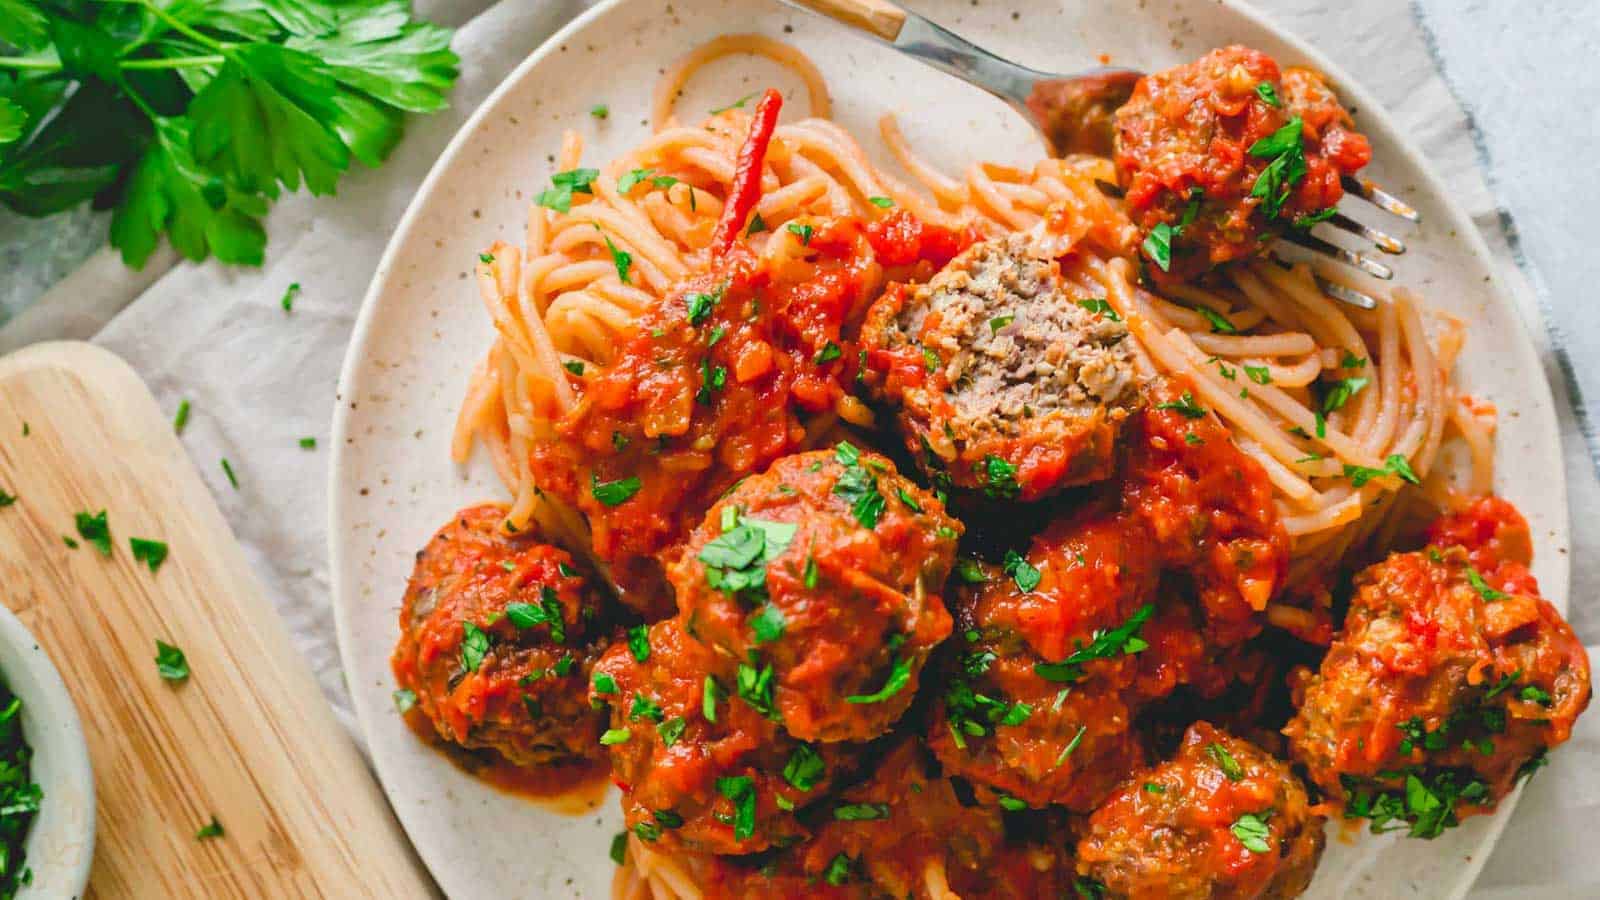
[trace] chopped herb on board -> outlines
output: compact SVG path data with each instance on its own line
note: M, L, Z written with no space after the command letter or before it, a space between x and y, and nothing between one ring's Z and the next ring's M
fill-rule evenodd
M183 398L180 402L175 415L173 425L175 433L182 434L187 424L191 409L191 405L189 400Z
M158 652L155 659L160 677L169 681L182 683L190 677L190 670L184 653L180 648L157 639L156 644Z
M203 840L223 837L225 832L223 827L214 814L209 823L201 827L196 833L196 840Z
M589 112L592 117L598 119L603 120L609 118L609 107L605 104L597 104L592 106Z
M301 449L310 450L316 449L317 445L317 439L314 437L304 437L299 439L298 444Z
M107 511L103 509L98 513L92 515L86 512L75 513L75 525L79 536L93 545L103 556L110 557L112 553L112 540L108 522Z
M130 541L130 549L135 560L146 564L152 574L156 573L169 554L169 546L164 542L132 537Z
M221 467L232 487L237 490L239 488L239 484L233 468L228 459L222 458L220 462Z
M294 302L301 290L301 286L299 282L293 282L288 285L281 298L280 304L284 312L291 312L293 307Z
M8 507L16 503L17 499L16 495L8 493L4 490L0 488L0 508Z

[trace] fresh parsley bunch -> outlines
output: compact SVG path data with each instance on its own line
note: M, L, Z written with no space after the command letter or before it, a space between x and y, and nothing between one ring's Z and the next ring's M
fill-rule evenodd
M142 267L165 232L179 252L196 261L211 255L230 263L260 264L266 240L261 219L282 188L329 195L354 159L370 167L381 165L401 137L405 113L441 110L459 71L448 29L412 20L406 0L0 0L0 202L23 215L46 216L92 200L97 208L112 208L111 240L130 266Z

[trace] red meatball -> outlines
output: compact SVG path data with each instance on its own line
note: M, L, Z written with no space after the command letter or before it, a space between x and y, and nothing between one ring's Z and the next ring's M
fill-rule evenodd
M881 400L895 407L903 442L931 480L998 499L1034 501L1071 486L1102 480L1112 474L1115 438L1137 395L1132 352L1125 323L1099 312L1086 292L1066 282L1055 260L1038 258L1024 235L973 244L922 287L888 290L870 309L861 334L866 356L865 380Z
M1184 570L1191 576L1205 616L1208 642L1222 646L1234 645L1260 632L1261 612L1281 585L1287 570L1290 543L1275 506L1271 484L1263 467L1234 446L1229 430L1196 400L1189 385L1181 379L1165 379L1147 388L1147 408L1131 421L1126 440L1128 452L1122 489L1125 511L1146 525L1163 564Z
M1521 777L1539 767L1548 749L1564 742L1590 697L1589 663L1583 647L1555 609L1538 595L1537 586L1520 561L1498 559L1481 543L1475 553L1459 544L1394 555L1357 575L1348 618L1317 672L1296 686L1297 714L1285 729L1293 753L1332 800L1343 804L1347 816L1371 819L1374 831L1408 826L1412 836L1433 837L1467 816L1491 812ZM1436 539L1463 535L1465 520L1457 519L1434 528ZM1506 546L1521 548L1522 540L1502 531ZM1513 533L1519 522L1500 522Z
M928 740L947 770L1000 792L1004 797L1037 807L1055 803L1084 813L1095 806L1127 772L1144 761L1141 743L1131 726L1135 711L1131 686L1138 681L1141 662L1135 655L1147 647L1141 633L1155 611L1156 572L1137 522L1121 517L1090 517L1085 520L1060 520L1035 539L1026 557L1013 558L1007 567L962 568L965 579L980 580L959 603L961 653L954 659L946 688L935 707Z
M1305 69L1280 70L1275 61L1259 51L1233 45L1212 51L1195 62L1144 77L1117 113L1116 163L1132 218L1150 237L1143 244L1148 271L1159 281L1184 281L1224 263L1258 254L1265 237L1289 227L1309 228L1308 218L1334 206L1343 194L1341 179L1370 162L1370 146L1320 75Z
M1000 808L966 803L914 738L899 741L876 762L871 779L845 791L832 802L831 815L824 816L813 839L798 849L806 872L826 885L852 887L856 897L941 897L1030 898L1061 895L1070 880L1070 865L1058 839L1025 845L1008 841Z
M626 824L640 840L698 851L745 855L796 840L807 834L793 812L822 797L845 764L845 751L828 745L811 746L792 739L766 713L735 694L733 664L684 632L677 620L665 620L651 627L645 645L618 642L594 666L590 700L610 709L610 728L600 740L609 747L614 779L622 789Z
M823 741L866 740L886 732L912 702L927 654L950 633L951 621L940 598L961 528L935 497L898 475L887 459L843 443L836 449L781 458L766 473L746 479L713 507L670 572L684 629L741 664L740 687L798 738Z
M507 511L496 504L464 509L419 552L400 612L401 636L390 662L400 688L414 692L417 707L443 739L462 747L494 749L515 765L535 765L597 758L602 717L589 707L586 697L589 668L598 652L592 620L604 601L577 572L567 552L525 537L506 537L499 528Z
M1077 847L1077 870L1094 884L1084 886L1095 896L1133 900L1249 900L1297 897L1309 884L1324 846L1323 819L1310 811L1306 789L1284 764L1248 742L1233 737L1202 721L1191 726L1174 758L1128 779L1090 818L1088 831Z

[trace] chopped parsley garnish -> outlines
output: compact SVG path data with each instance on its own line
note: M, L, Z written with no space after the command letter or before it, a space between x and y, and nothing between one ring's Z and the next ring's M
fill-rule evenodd
M604 746L612 746L628 742L631 737L631 733L628 729L622 728L613 728L605 731L601 736L599 740L600 744Z
M592 194L592 183L599 174L598 169L580 168L553 174L551 178L552 188L543 191L537 198L538 205L564 213L570 213L574 193Z
M872 704L885 701L906 687L911 678L911 660L897 655L893 659L890 672L883 686L873 693L865 695L850 695L845 698L849 704Z
M870 470L860 462L860 451L847 441L840 441L835 450L836 459L844 469L831 491L851 504L851 514L864 527L870 529L875 528L886 505L886 500L880 492L877 480Z
M1007 794L1002 793L998 798L998 804L1004 809L1008 811L1022 811L1028 809L1028 804L1024 801Z
M1086 732L1087 726L1081 724L1078 730L1070 741L1063 749L1054 762L1052 768L1058 768L1067 760L1080 744Z
M1395 476L1412 484L1420 484L1420 480L1405 457L1399 454L1392 454L1387 458L1384 468L1372 468L1345 463L1343 467L1343 475L1350 479L1352 485L1358 489L1364 486L1374 477Z
M810 744L800 744L791 753L782 772L784 779L797 790L809 792L826 776L826 763Z
M606 119L609 115L609 107L605 104L596 104L590 108L590 115L597 119Z
M716 788L722 796L732 802L735 810L733 820L735 840L745 840L752 837L755 829L756 809L756 793L753 779L749 776L735 776L731 777L717 777Z
M1084 876L1074 880L1073 887L1075 895L1081 900L1102 900L1105 896L1105 886L1096 879Z
M0 488L0 508L8 507L16 503L17 499L16 495L8 493Z
M1196 435L1192 432L1185 432L1184 437L1185 443L1191 446L1200 446L1204 444L1204 440Z
M769 643L778 639L783 635L786 622L782 612L770 602L764 605L749 617L749 622L757 644Z
M606 482L600 482L597 475L591 474L591 493L596 500L608 507L614 507L626 501L638 493L642 486L642 482L637 476Z
M297 282L291 282L285 290L280 300L281 307L286 313L292 311L294 300L301 290L301 285Z
M632 255L619 249L609 236L602 236L609 251L620 281L624 284L631 284L630 271L632 263Z
M181 434L184 430L188 421L191 409L191 405L189 400L183 398L180 402L175 415L173 425L175 433Z
M746 231L746 236L770 230L769 227L758 212L753 214Z
M1208 307L1200 306L1197 311L1207 320L1211 327L1211 333L1222 334L1237 334L1238 330L1228 319Z
M1175 411L1187 418L1194 419L1203 418L1206 414L1206 410L1197 404L1191 392L1185 390L1177 401L1160 403L1155 406L1157 410L1170 410Z
M1219 743L1214 742L1207 745L1205 752L1218 766L1229 781L1238 782L1244 778L1244 770L1226 747Z
M1032 715L1033 709L1030 705L1020 702L1015 702L1006 710L999 723L1000 725L1015 726L1025 723Z
M555 590L549 586L542 586L540 590L540 601L537 606L524 602L514 602L506 605L506 616L516 628L525 630L540 625L548 625L551 639L558 644L565 642L565 625L562 605Z
M886 196L874 196L868 198L868 202L879 208L892 208L895 204L893 199Z
M104 556L108 557L112 556L112 539L108 523L107 511L103 509L98 513L92 515L86 512L75 513L75 524L78 535L91 544Z
M145 563L152 574L156 573L169 554L169 546L164 542L133 537L130 541L130 548L135 561Z
M657 731L663 743L667 748L673 746L682 736L687 727L687 722L683 717L679 716L661 723L657 727Z
M919 513L923 511L919 501L903 487L896 487L896 493L898 498L904 505L913 511Z
M1296 229L1307 230L1320 223L1328 220L1338 213L1337 207L1330 206L1313 213L1297 217L1292 221L1291 226Z
M597 672L593 674L592 681L595 693L603 695L614 695L618 693L618 687L613 676L604 672Z
M805 588L809 590L813 590L818 586L820 573L819 568L814 558L808 555L803 571L803 583Z
M564 654L554 667L554 672L557 677L565 677L569 675L575 663L575 658L570 654Z
M1275 86L1269 82L1264 81L1257 84L1255 88L1255 92L1260 99L1271 107L1278 108L1282 108L1282 103L1279 97Z
M660 827L652 823L644 822L634 824L633 829L635 835L645 842L653 842L659 840L661 833Z
M1172 251L1172 240L1180 231L1167 222L1160 222L1151 228L1142 245L1143 252L1164 272L1170 270Z
M717 702L722 690L713 677L707 674L703 683L702 698L702 715L709 722L715 723L717 719Z
M1332 385L1323 396L1322 411L1324 415L1330 414L1344 407L1347 403L1370 383L1370 378L1362 377L1350 377L1339 380Z
M714 307L722 298L722 290L711 293L697 292L686 297L687 315L690 325L697 326L704 322L710 315Z
M647 626L640 624L629 628L627 632L627 643L631 653L636 661L642 663L647 661L651 655L651 648Z
M741 516L738 506L723 506L721 526L723 532L707 543L695 557L706 566L706 583L713 588L741 598L753 604L766 596L767 565L779 557L788 547L797 529L797 524L769 521Z
M1519 692L1518 698L1526 702L1532 702L1547 707L1552 706L1553 698L1549 693L1535 685L1527 685Z
M842 348L835 342L830 340L826 342L823 348L814 356L814 362L820 365L842 357Z
M488 264L492 264L495 260L494 255L486 252L481 252L478 256L481 263Z
M1276 219L1280 214L1283 206L1289 199L1293 186L1305 176L1307 168L1302 139L1303 123L1299 116L1294 116L1283 126L1270 135L1255 142L1248 151L1252 157L1272 160L1258 175L1250 196L1262 201L1262 209L1269 219Z
M712 404L715 392L721 390L726 385L727 371L725 366L717 365L713 366L709 356L702 358L700 365L701 375L701 386L697 391L695 397L697 403L708 406Z
M299 439L298 444L301 449L312 450L317 448L317 441L315 437L304 437Z
M941 361L938 355L933 349L923 346L921 350L926 371L930 373L935 372L941 367Z
M227 458L220 459L220 465L224 473L232 487L237 490L239 487L239 483L230 462Z
M1271 851L1269 840L1270 832L1262 816L1247 813L1242 815L1229 827L1232 833L1246 849L1253 853L1267 853Z
M1344 817L1370 819L1372 833L1382 833L1409 826L1408 836L1429 839L1437 837L1446 829L1459 824L1455 809L1458 804L1481 805L1488 799L1488 785L1468 769L1444 769L1414 766L1406 768L1402 788L1387 787L1350 775L1340 776L1346 795Z
M224 828L214 814L208 823L200 828L196 833L196 840L202 840L223 837L225 833Z
M625 832L619 832L613 836L610 846L609 856L616 865L620 866L624 864L626 859L627 837Z
M617 189L620 194L626 195L636 186L646 180L653 174L654 170L647 168L636 168L626 173L618 180Z
M462 621L463 639L460 653L461 667L468 672L477 672L481 666L482 662L490 647L490 635L470 621Z
M710 113L714 115L736 108L740 109L744 108L748 101L756 97L759 92L752 92L727 105L710 110Z
M738 668L736 679L736 692L737 696L763 715L772 718L776 717L773 695L774 668L770 663L759 668L749 664L741 663Z
M630 721L646 720L658 723L662 721L664 714L659 704L653 699L642 693L634 694L628 716Z
M800 238L802 244L808 247L814 233L814 229L811 225L790 222L785 226L786 230L796 235Z
M1158 783L1150 782L1143 783L1143 790L1148 793L1161 795L1166 793L1166 787Z
M1121 321L1121 317L1105 298L1092 298L1077 301L1078 306L1088 311L1102 315L1113 321Z
M1269 367L1244 365L1243 367L1250 380L1259 385L1267 385L1272 383L1272 379Z
M392 699L397 712L403 715L411 710L415 705L417 701L417 697L414 691L407 689L397 689L392 694Z
M658 810L653 812L653 817L658 825L664 828L671 829L681 828L684 823L684 818L672 810Z
M1089 662L1137 653L1147 648L1149 644L1139 636L1143 626L1153 615L1156 607L1152 604L1146 604L1129 617L1127 621L1113 629L1095 632L1088 645L1082 645L1060 663L1036 663L1033 672L1048 681L1069 683L1084 678L1083 665Z
M890 815L890 809L888 805L883 803L855 803L836 806L833 811L833 818L838 821L867 821L888 819Z
M1347 369L1360 368L1364 368L1367 364L1368 360L1366 358L1356 357L1351 351L1346 350L1340 362L1340 366Z
M954 568L954 574L963 582L967 584L979 584L987 582L988 578L979 562L970 558L963 557L957 559Z
M989 325L991 329L991 333L997 333L1016 319L1014 314L1006 314L994 317L989 320Z
M1470 564L1465 570L1467 579L1472 588L1486 601L1491 602L1504 599L1509 595L1490 586Z
M1039 570L1028 562L1024 557L1014 550L1007 550L1003 561L1002 568L1005 573L1011 576L1018 589L1025 593L1033 591L1040 583L1042 576Z
M176 646L157 640L156 644L158 652L155 659L160 677L168 681L179 682L186 681L190 675L190 670L184 652Z
M849 882L854 862L851 857L842 852L835 855L828 864L823 875L824 881L831 886L843 886Z
M571 374L575 376L583 376L585 371L585 363L580 360L571 360L563 363L563 368Z
M1002 499L1012 499L1020 494L1020 486L1016 480L1017 466L994 454L988 454L982 459L973 465L979 480L984 486L984 493L991 498Z

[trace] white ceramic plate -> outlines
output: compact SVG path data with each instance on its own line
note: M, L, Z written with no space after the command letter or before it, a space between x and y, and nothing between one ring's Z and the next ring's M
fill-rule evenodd
M953 171L979 157L1024 163L1037 157L1039 147L1025 123L996 100L884 48L768 0L615 0L598 5L538 49L489 97L443 154L402 219L366 298L343 371L331 487L331 550L340 645L355 705L380 777L408 833L441 885L453 897L607 896L612 867L605 851L621 820L615 802L579 818L561 816L478 784L412 737L392 708L388 657L396 636L398 603L416 550L457 507L504 494L483 458L461 472L448 459L449 432L469 373L490 341L491 330L468 273L479 249L498 237L519 244L529 197L546 184L563 128L578 128L586 136L588 164L610 159L645 138L650 91L660 69L687 49L720 33L756 31L792 41L829 73L837 118L877 154L875 119L891 109L921 151ZM1538 544L1537 576L1558 605L1565 606L1567 510L1553 406L1534 348L1473 227L1361 86L1302 43L1227 0L1134 4L1116 0L1039 0L1014 20L1011 3L914 2L918 10L1000 53L1041 68L1065 71L1092 65L1098 53L1149 70L1188 61L1213 46L1243 41L1290 63L1308 63L1331 74L1376 148L1373 175L1418 207L1427 226L1405 238L1413 249L1396 264L1405 282L1469 324L1470 342L1459 376L1470 390L1497 404L1501 413L1498 489L1528 515ZM1511 809L1508 802L1497 817L1476 819L1432 842L1333 836L1312 894L1318 897L1458 897L1468 889ZM767 84L776 71L762 60L725 60L691 84L681 110L711 109ZM599 101L611 107L603 123L587 113Z

